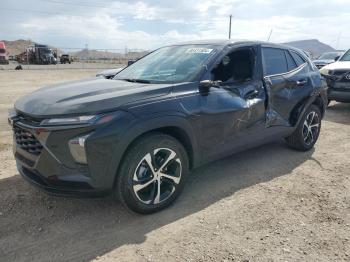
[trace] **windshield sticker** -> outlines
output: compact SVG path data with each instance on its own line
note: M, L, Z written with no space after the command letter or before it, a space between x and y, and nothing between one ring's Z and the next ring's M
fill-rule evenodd
M203 48L190 48L186 50L186 53L195 54L207 54L211 53L213 49Z

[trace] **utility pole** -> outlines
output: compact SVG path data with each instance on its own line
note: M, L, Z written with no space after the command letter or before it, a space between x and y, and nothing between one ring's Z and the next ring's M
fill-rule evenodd
M229 18L229 39L231 39L231 27L232 19L232 15L230 15Z
M270 31L267 41L269 42L273 31L273 27Z

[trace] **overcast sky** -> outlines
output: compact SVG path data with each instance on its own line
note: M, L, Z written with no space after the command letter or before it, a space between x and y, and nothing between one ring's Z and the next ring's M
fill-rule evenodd
M122 49L127 48L151 49L156 48L165 44L197 39L228 38L228 15L233 14L232 27L232 37L237 39L266 40L272 28L271 42L278 42L316 38L338 49L350 49L350 7L349 0L287 0L170 0L138 0L134 1L90 0L1 0L0 15L0 39L11 40L20 39L31 39L37 42L50 44L57 47L84 47L86 43L90 49Z

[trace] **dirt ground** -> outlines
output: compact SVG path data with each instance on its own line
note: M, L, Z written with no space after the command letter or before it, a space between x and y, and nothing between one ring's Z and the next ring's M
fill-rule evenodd
M238 154L202 167L193 172L183 193L174 205L160 213L144 216L129 213L111 198L93 199L74 199L49 196L26 183L17 173L11 150L12 137L6 119L7 111L16 99L46 84L91 76L95 74L94 70L24 71L18 72L0 70L0 261L221 261L350 261L350 104L332 103L325 116L320 137L314 150L303 153L290 150L280 141Z

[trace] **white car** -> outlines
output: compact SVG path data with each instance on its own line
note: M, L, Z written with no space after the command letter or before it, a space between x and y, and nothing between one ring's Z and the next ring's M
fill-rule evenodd
M339 59L339 60L335 62L325 66L319 70L320 72L326 79L328 87L328 97L329 101L334 100L339 102L343 102L350 103L350 49L344 53Z

